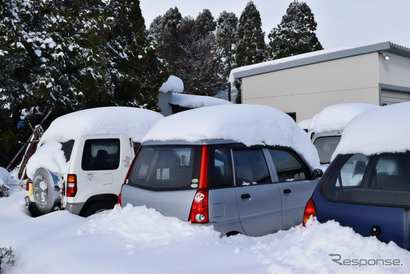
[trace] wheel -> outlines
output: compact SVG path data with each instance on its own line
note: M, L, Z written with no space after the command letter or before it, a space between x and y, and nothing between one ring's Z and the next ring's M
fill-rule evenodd
M49 171L43 168L39 168L36 172L33 178L33 191L34 201L38 209L42 213L46 213L50 212L54 210L60 206L60 189L58 185L59 180L57 176Z
M113 209L115 205L115 201L114 203L110 203L109 201L105 201L99 200L101 201L96 201L87 206L81 211L80 215L84 217L87 217L96 213L98 213L107 210Z

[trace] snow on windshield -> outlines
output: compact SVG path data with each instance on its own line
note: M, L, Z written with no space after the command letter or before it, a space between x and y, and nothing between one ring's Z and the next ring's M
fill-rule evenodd
M243 143L248 146L261 144L285 146L292 148L300 154L315 168L319 166L319 160L317 151L304 131L295 123L291 117L280 111L270 107L257 105L239 104L227 105L213 106L190 110L172 115L165 118L158 122L148 133L143 141L155 140L157 141L184 140L192 142L208 139L219 139L232 140Z
M340 130L343 130L347 124L352 118L361 113L371 109L378 108L379 106L373 104L361 103L343 103L329 106L324 108L317 116L314 121L314 132L317 133L328 132Z
M170 91L175 93L179 93L183 92L184 88L184 86L183 81L179 78L175 76L171 75L165 83L163 83L159 90L161 92L165 93Z
M60 117L53 121L42 137L41 143L51 140L63 142L74 139L78 136L83 135L123 134L126 134L136 142L140 142L150 128L158 121L164 117L156 112L144 109L129 107L101 107L74 112Z
M410 102L385 106L362 113L351 120L346 127L343 133L341 140L332 157L333 158L338 154L359 153L367 155L378 154L386 152L404 152L410 149Z
M193 95L183 94L173 93L172 98L172 104L178 105L183 107L192 108L198 108L208 106L210 106L228 104L232 104L232 103L226 100L220 99L214 97L204 96Z

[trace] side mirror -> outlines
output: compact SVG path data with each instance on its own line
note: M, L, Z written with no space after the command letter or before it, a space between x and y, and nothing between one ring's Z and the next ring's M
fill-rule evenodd
M312 173L312 178L315 179L319 178L323 176L323 171L320 169L315 169Z

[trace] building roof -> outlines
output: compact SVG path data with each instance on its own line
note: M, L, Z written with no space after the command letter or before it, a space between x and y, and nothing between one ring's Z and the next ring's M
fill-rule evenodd
M388 41L380 43L364 46L353 48L340 48L316 51L298 55L274 60L246 66L233 69L230 74L229 81L233 82L237 79L281 70L313 64L323 62L355 56L377 52L382 52L389 53L408 58L410 58L410 49Z

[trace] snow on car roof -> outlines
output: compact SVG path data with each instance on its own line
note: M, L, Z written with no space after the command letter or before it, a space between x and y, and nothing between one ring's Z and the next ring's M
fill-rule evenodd
M361 153L367 155L378 154L386 152L404 152L410 149L410 102L405 103L400 103L382 107L367 111L357 116L350 121L343 132L341 140L334 153L332 159L339 154Z
M184 94L173 93L172 96L172 104L178 105L184 107L193 108L197 108L201 107L219 105L228 104L232 104L232 103L226 100L221 99L213 97L207 96L192 95Z
M248 146L255 145L276 145L290 147L303 156L310 164L314 168L319 166L319 160L317 151L304 131L295 123L291 117L280 111L270 107L257 105L239 104L234 104L230 105L222 105L206 107L182 112L166 117L158 122L147 134L143 141L162 141L183 140L191 142L213 139L218 139L233 140L244 144Z
M88 109L67 114L58 118L53 121L42 137L41 143L52 140L63 142L74 139L78 136L83 135L123 134L126 134L131 137L133 141L140 142L151 127L164 116L154 111L131 107L101 107L97 108Z
M343 103L329 106L324 108L317 116L314 122L314 132L317 133L328 132L340 130L343 130L349 121L354 117L359 114L368 110L380 107L377 105L365 103Z

